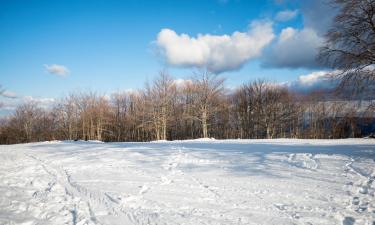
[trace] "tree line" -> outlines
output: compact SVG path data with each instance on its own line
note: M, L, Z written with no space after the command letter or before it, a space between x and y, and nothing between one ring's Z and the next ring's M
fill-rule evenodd
M2 119L0 125L0 144L9 144L40 141L61 140L139 141L192 139L199 138L233 139L242 138L339 138L362 137L367 135L375 130L373 110L366 107L359 107L356 102L332 100L326 101L322 100L326 94L317 92L304 95L296 93L283 86L261 80L254 81L243 85L233 90L226 88L223 79L206 71L202 71L190 79L178 82L164 70L153 81L140 90L114 93L110 96L101 95L94 92L73 93L61 99L51 108L41 108L34 102L26 103L18 106L12 115Z
M41 108L35 103L31 102L18 106L13 114L0 120L0 144L7 144L51 140L79 140L130 141L170 140L214 137L218 139L241 138L336 138L363 137L375 132L375 101L348 101L348 99L326 99L327 92L315 92L305 95L298 94L285 87L261 80L248 83L231 91L225 88L223 79L204 70L184 82L176 82L166 71L162 71L156 79L139 91L114 93L110 97L93 92L81 93L73 93L61 99L50 109ZM325 65L339 72L337 76L341 81L338 91L361 96L368 92L372 97L375 91L375 0L331 0L330 3L339 11L325 37L325 42L319 53L318 60Z

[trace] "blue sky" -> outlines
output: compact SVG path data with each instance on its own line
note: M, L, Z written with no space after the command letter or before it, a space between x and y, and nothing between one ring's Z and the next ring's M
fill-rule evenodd
M301 76L323 69L312 61L313 50L322 39L324 31L328 28L328 22L323 19L316 20L325 9L321 1L273 0L188 0L151 1L143 0L113 1L77 0L73 1L13 0L0 0L0 85L9 93L20 98L27 96L34 98L58 98L70 92L80 90L93 90L108 94L118 90L142 88L146 80L151 80L162 69L166 67L175 78L188 78L196 67L203 67L213 63L223 69L213 70L226 78L228 86L235 86L257 78L265 78L272 81L283 82L296 80ZM179 56L180 50L188 50L197 43L201 46L207 42L199 39L198 34L207 35L207 39L227 36L229 40L211 47L211 52L216 52L225 63L236 57L231 64L221 66L215 55L205 55L206 58L200 61L189 55ZM273 30L268 32L269 41L265 43L253 54L246 51L256 51L249 45L242 58L232 52L232 43L238 44L237 39L231 35L235 32L243 33L251 45L257 45L264 37L251 42L253 34L267 26ZM62 76L48 69L55 64L69 71L66 75ZM159 36L163 29L168 29L176 34L165 38L163 43ZM252 28L253 23L262 24L259 29ZM182 34L186 34L188 42L183 42ZM178 44L178 49L174 49L176 40ZM280 42L286 38L291 41ZM180 59L176 63L173 57ZM2 100L8 102L13 100Z

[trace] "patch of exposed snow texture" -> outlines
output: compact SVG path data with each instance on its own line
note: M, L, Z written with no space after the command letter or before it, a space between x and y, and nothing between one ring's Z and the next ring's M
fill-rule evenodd
M375 223L375 139L317 140L294 140L288 139L266 140L205 140L169 141L146 143L126 143L76 142L60 141L0 146L0 224L268 224L341 224L367 224L371 225Z

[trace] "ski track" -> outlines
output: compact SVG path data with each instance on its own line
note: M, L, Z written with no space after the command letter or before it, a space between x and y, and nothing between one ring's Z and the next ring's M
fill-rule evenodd
M0 192L0 224L205 224L310 224L375 225L375 140L354 139L341 141L285 140L241 141L219 141L209 140L178 142L133 143L51 142L4 146L0 146Z

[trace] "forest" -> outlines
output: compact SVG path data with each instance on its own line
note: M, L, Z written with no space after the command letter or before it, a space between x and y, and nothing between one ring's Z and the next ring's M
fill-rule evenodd
M91 92L79 92L73 93L57 101L52 108L43 108L34 102L19 105L13 114L1 120L0 133L0 144L6 144L58 140L97 140L109 142L167 140L177 140L201 138L229 139L298 138L326 139L363 137L371 135L375 130L375 121L374 112L369 101L349 100L337 97L326 98L328 95L335 96L324 91L317 91L306 94L295 92L284 86L262 80L257 80L243 85L235 89L225 88L225 80L219 76L206 71L197 72L190 79L182 80L176 80L166 71L161 71L157 77L151 82L146 84L143 89L135 91L127 91L114 93L109 96Z

